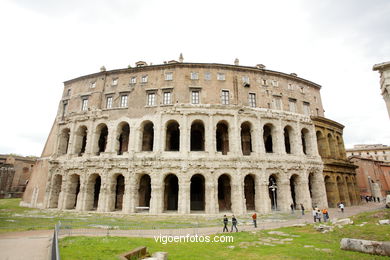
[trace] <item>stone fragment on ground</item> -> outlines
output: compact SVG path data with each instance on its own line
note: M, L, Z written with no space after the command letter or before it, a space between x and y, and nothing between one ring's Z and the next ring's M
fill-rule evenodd
M290 236L290 235L280 231L269 231L268 234L270 234L282 236Z
M386 256L390 256L390 242L385 242L368 240L356 239L347 238L343 238L340 242L340 247L342 250L353 251L371 254Z
M344 225L353 224L353 221L349 218L345 218L343 219L335 219L333 222L333 224L338 225L342 225L340 226Z
M386 219L384 220L379 220L379 224L383 225L386 224L390 224L390 219Z
M318 226L314 226L315 229L320 232L325 233L333 231L333 227L331 226L325 225L321 225L321 224Z

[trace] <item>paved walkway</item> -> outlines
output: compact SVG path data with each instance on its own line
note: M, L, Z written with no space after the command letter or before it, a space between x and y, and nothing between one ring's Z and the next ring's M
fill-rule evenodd
M35 260L48 259L53 230L35 230L33 231L13 232L0 234L0 260L9 260L30 259ZM196 235L208 235L221 233L222 229L222 223L220 227L189 228L179 229L143 230L115 230L93 229L84 229L64 230L59 234L62 236L76 235L93 236L103 236L107 235L114 236L139 237L152 237L159 234L166 235ZM258 229L271 229L305 223L313 223L313 218L311 212L307 212L303 217L300 211L296 211L297 218L285 221L276 221L268 220L258 223ZM365 203L360 206L347 207L342 214L339 209L329 209L329 214L331 219L336 218L343 218L351 216L361 212L384 208L384 203ZM238 225L239 231L252 231L256 229L252 225Z

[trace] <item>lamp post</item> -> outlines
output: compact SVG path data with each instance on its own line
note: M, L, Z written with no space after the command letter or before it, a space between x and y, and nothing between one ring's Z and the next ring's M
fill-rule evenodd
M275 195L277 187L277 186L274 181L272 181L272 185L268 187L270 188L268 189L271 189L273 195L274 207L275 212L277 208L276 193Z

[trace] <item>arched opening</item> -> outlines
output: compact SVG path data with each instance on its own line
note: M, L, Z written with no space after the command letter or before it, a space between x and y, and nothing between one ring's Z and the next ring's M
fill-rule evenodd
M241 124L241 146L243 155L250 155L253 150L252 149L251 129L251 125L249 122L245 122Z
M85 153L87 140L87 127L85 126L80 126L77 131L76 133L75 148L75 152L78 156L82 156Z
M263 128L263 136L265 151L267 153L272 153L274 152L273 145L273 140L272 136L273 126L272 124L265 124Z
M353 190L354 190L352 181L347 177L345 177L345 181L347 184L348 194L351 205L355 205L355 198Z
M337 178L337 184L339 195L340 201L338 202L342 202L345 206L346 202L346 198L344 192L344 184L343 180L339 175Z
M295 174L291 176L290 181L290 188L292 203L294 206L295 209L297 206L297 193L299 192L298 187L298 175L295 175Z
M173 174L170 174L165 177L164 184L164 210L178 210L178 195L179 189L178 180L177 176Z
M223 121L224 122L220 122L217 124L216 135L216 147L218 152L222 152L223 155L227 155L227 154L229 151L229 140L228 125L227 123Z
M88 181L86 195L86 207L85 205L86 210L96 210L98 207L99 199L101 184L101 177L97 174L93 174L89 176Z
M152 122L148 121L149 122L144 123L143 127L142 138L142 151L153 151L154 137L154 126Z
M224 174L218 178L218 197L219 211L226 211L231 210L231 191L230 178L228 175Z
M178 122L174 121L171 121L167 123L166 132L166 146L165 150L168 151L179 151L180 147L180 131Z
M249 174L245 176L244 181L244 192L246 203L246 209L249 210L255 210L255 180L253 176Z
M57 174L52 178L51 194L49 206L51 208L57 208L58 206L59 195L61 191L62 181L62 175Z
M197 120L193 122L191 126L191 133L190 150L193 151L204 151L205 149L205 131L203 122L199 120Z
M98 136L98 141L97 146L96 155L101 155L99 154L105 152L107 144L108 136L108 129L106 125L104 124L100 124L97 128L96 133L97 138Z
M313 190L312 192L313 185L314 177L313 173L310 173L308 179L308 184L309 188L310 198L313 199Z
M70 135L70 129L68 128L66 128L61 131L61 132L59 140L59 144L58 151L59 155L62 155L67 154L68 150Z
M322 133L323 132L317 131L316 134L318 150L321 157L327 157L326 140L326 139Z
M338 149L339 154L339 158L345 158L345 151L343 141L341 137L337 136L336 138Z
M329 207L333 208L336 207L338 202L335 193L335 185L332 181L330 176L325 176L324 183L325 181L326 194Z
M290 142L291 138L290 137L292 132L292 128L290 126L286 126L284 129L284 137L285 151L287 154L291 154L291 146Z
M75 209L77 205L77 200L80 190L80 177L78 174L74 174L69 177L68 190L67 195L65 208L68 209Z
M275 175L271 175L269 178L268 189L269 187L269 196L271 203L271 209L275 211L279 207L277 206L278 202L277 199L278 195L277 179Z
M304 154L309 154L310 148L310 144L309 133L308 129L304 128L301 131L302 150Z
M330 154L331 158L336 158L336 149L334 140L333 136L329 133L327 136L329 148L330 150Z
M142 207L150 207L151 191L151 179L149 175L148 174L144 174L140 179L139 187L138 191L139 199L139 206Z
M190 209L193 210L204 211L205 209L205 180L202 174L197 174L192 176L191 180L190 193Z
M130 129L129 125L127 122L123 122L118 126L117 145L117 153L118 155L122 155L124 152L128 152Z
M115 198L115 210L122 210L124 192L125 190L125 180L124 176L120 174L116 177L116 181Z

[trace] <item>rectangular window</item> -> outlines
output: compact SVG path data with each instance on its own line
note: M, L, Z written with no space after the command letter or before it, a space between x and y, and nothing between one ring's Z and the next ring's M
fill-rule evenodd
M296 112L296 99L293 99L289 98L289 111L292 112Z
M164 105L168 105L172 104L172 92L168 91L164 92L163 93L163 103Z
M153 91L153 93L148 93L147 96L147 105L150 106L155 106L156 104L156 95Z
M248 102L250 107L256 107L256 94L254 93L249 93Z
M198 80L199 78L198 73L196 72L191 72L191 73L190 77L191 75L191 80Z
M199 104L200 102L199 98L200 96L200 91L198 90L194 90L192 91L191 92L191 104Z
M306 102L303 102L303 110L304 114L309 116L311 114L310 111L310 103Z
M293 90L294 89L293 84L289 83L288 84L288 90Z
M300 86L300 91L303 95L305 92L304 87L302 86Z
M118 84L118 78L113 78L112 81L112 86L117 86Z
M67 112L68 102L69 101L65 101L64 100L63 105L62 117L64 117Z
M148 75L144 75L143 77L142 75L141 82L143 83L147 83L148 81Z
M228 105L229 103L229 91L227 90L222 90L221 97L221 103L225 105Z
M120 106L123 107L127 107L128 105L128 95L122 95L121 97L121 101Z
M111 96L109 97L107 97L106 102L106 108L110 109L111 107L112 109L113 97Z
M205 80L211 80L212 77L210 72L205 72L204 76L205 78Z
M273 102L274 100L274 109L278 110L282 110L282 106L281 97L277 96L275 96Z
M67 92L67 96L70 96L71 94L71 89L68 89Z
M82 111L87 111L88 109L88 98L84 97L82 100Z
M130 80L130 84L136 84L136 80L137 78L136 77L132 77Z
M267 86L267 80L266 79L262 79L262 85Z
M96 81L94 81L90 83L90 87L93 88L97 87L96 86Z
M247 76L243 76L242 78L242 82L245 83L250 83L249 77Z
M272 80L272 86L277 87L278 87L278 81L276 80Z
M217 80L224 81L225 79L225 74L223 73L217 73Z
M173 73L172 72L169 72L165 73L165 80L169 81L172 80L173 80Z

